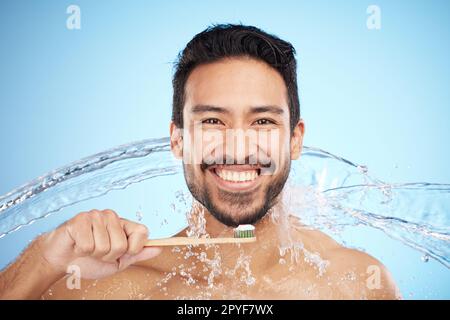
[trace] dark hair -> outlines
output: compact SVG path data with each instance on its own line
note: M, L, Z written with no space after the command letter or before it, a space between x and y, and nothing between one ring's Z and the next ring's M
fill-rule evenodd
M295 50L291 44L273 35L267 33L253 26L249 26L230 24L221 24L209 27L195 36L179 54L175 67L175 73L173 79L173 101L172 120L178 128L183 128L183 108L185 101L185 84L192 70L199 65L218 61L225 58L244 56L264 61L281 75L286 85L290 112L290 127L292 131L300 119L300 109L297 86Z

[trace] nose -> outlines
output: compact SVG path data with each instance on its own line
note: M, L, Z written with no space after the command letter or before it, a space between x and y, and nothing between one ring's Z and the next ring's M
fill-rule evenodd
M227 132L225 141L224 142L224 148L226 155L226 159L231 162L232 161L237 164L248 164L257 161L259 149L258 142L258 137L256 132L251 131L247 130L245 132L242 128L238 128Z

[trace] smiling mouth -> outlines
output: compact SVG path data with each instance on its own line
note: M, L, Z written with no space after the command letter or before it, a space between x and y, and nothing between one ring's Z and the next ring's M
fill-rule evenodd
M243 170L238 170L240 171L235 170L216 168L213 172L223 180L231 182L239 182L252 181L256 179L259 175L259 169Z
M211 173L216 182L219 187L233 191L247 191L256 188L261 178L261 170L258 166L240 165L220 165L208 169L207 171Z

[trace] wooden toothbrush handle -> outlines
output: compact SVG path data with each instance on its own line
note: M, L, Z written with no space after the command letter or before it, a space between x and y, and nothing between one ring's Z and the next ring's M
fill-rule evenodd
M158 239L148 240L144 246L176 246L191 245L214 244L220 244L243 243L248 243L256 241L256 237L248 238L205 238L183 237L171 237L173 238Z

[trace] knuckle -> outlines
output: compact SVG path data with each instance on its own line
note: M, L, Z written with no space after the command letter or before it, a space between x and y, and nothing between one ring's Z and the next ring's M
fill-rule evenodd
M89 212L90 215L96 217L100 217L102 215L100 211L96 210L93 210Z
M120 255L128 251L128 246L126 242L122 242L115 245L111 248L111 252L116 255Z
M93 209L87 212L88 217L89 215L90 217L99 215L100 211L96 209Z
M76 222L80 221L84 221L85 219L89 218L89 213L87 212L82 212L78 214L74 217L73 221L74 220Z
M100 225L104 225L105 219L104 215L100 212L96 212L92 214L92 218L96 223L100 223Z
M105 209L101 211L103 212L101 213L109 215L111 217L118 218L118 214L114 211L110 209Z
M142 234L148 235L149 234L149 230L148 230L147 226L146 226L142 224L138 224L136 227L136 232Z
M81 226L83 226L87 222L89 218L89 214L85 212L84 212L77 214L77 215L68 221L66 222L66 226L71 229L77 229Z

